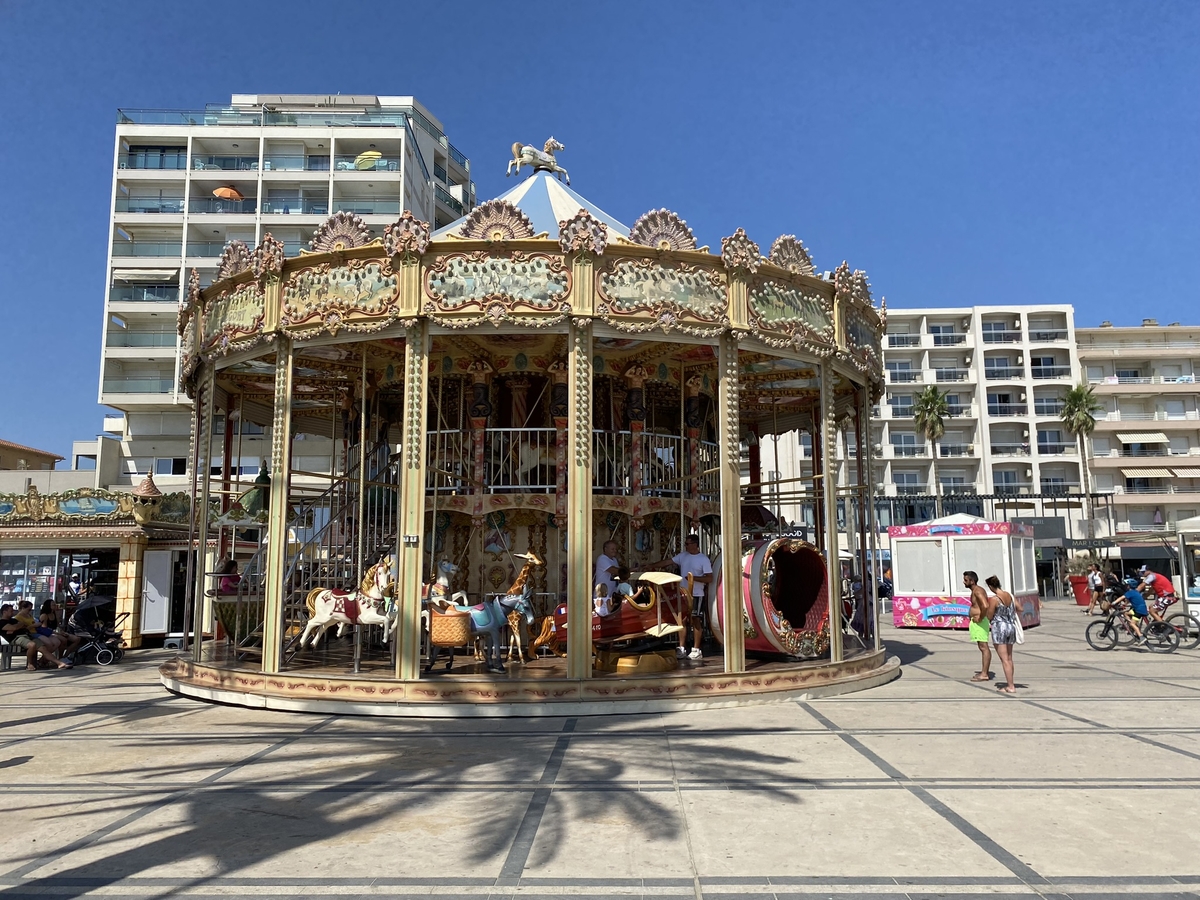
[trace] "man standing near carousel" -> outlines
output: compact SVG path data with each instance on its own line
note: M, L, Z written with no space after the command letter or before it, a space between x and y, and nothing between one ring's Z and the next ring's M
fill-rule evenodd
M668 560L663 560L655 564L652 568L660 568L672 565L678 567L683 584L686 588L689 574L692 576L691 647L684 646L688 636L681 631L677 655L681 658L687 657L693 660L698 660L702 658L701 644L705 625L705 604L706 588L713 580L713 570L709 558L700 551L698 535L690 534L686 538L683 552Z

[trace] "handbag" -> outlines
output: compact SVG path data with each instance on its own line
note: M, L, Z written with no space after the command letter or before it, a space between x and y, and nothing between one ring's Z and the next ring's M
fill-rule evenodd
M1015 643L1019 644L1023 644L1025 641L1020 611L1014 608Z

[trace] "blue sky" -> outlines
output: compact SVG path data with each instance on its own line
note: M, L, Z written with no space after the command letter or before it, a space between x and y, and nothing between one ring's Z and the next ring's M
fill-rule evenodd
M1138 324L1143 316L1199 323L1200 245L1200 2L1001 2L573 3L336 4L298 0L277 4L0 0L1 170L8 174L5 214L0 219L0 437L62 453L99 429L103 412L96 400L116 108L197 108L241 92L413 94L430 108L471 161L482 199L513 186L503 175L511 142L560 138L575 188L627 224L651 207L675 209L711 246L741 225L765 250L779 233L797 233L822 269L848 259L894 307L1053 302L1075 303L1077 325Z

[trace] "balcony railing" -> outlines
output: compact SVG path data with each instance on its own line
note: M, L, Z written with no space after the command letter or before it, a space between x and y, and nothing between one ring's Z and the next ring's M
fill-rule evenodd
M447 149L449 157L465 170L469 171L470 166L469 161L454 145L447 143Z
M179 298L179 285L122 285L110 287L109 298L110 302L177 302ZM179 245L175 245L177 250Z
M961 457L969 455L971 451L970 445L958 443L950 444L942 443L939 448L941 457Z
M363 158L359 155L336 156L334 162L334 171L387 172L400 172L400 161L398 157L383 156L374 160Z
M893 404L891 407L891 418L912 418L914 415L914 407L911 405L897 405Z
M224 241L188 241L185 255L188 257L211 258L220 257L226 244Z
M135 149L121 156L118 161L118 169L183 171L187 169L187 160L186 149L173 152L162 152L140 151Z
M1171 455L1167 445L1155 445L1154 447L1141 449L1127 449L1123 447L1119 450L1117 455L1124 458L1138 458L1161 457Z
M1045 441L1039 440L1037 443L1038 453L1041 455L1061 455L1071 453L1076 449L1074 443L1064 442Z
M116 212L147 214L181 214L184 209L184 201L182 197L174 198L147 198L117 197L114 208Z
M1005 330L1001 331L993 330L984 330L982 334L983 342L987 344L1016 343L1022 341L1022 332L1018 330Z
M327 199L297 198L270 198L263 201L261 210L265 214L293 214L328 215L328 203Z
M937 347L948 346L954 346L964 344L966 340L966 335L962 333L937 333L933 335L933 345Z
M937 383L958 382L966 381L969 374L969 370L964 368L938 368L934 370Z
M486 480L492 491L546 491L555 489L556 443L556 430L552 428L524 429L489 428L486 433L486 452L489 465Z
M434 176L439 180L446 184L449 183L448 175L444 167L435 162L433 168Z
M1031 493L1033 486L1031 482L1005 482L1003 483L996 483L994 487L994 493L998 496L1014 496Z
M1065 341L1068 337L1068 331L1065 329L1051 329L1047 330L1030 330L1030 340L1033 342L1044 342Z
M1064 402L1060 400L1035 400L1034 405L1035 414L1042 416L1060 416L1064 408Z
M1033 379L1046 380L1044 379L1063 378L1070 377L1070 366L1056 366L1033 366L1031 369Z
M401 205L399 200L379 200L360 198L334 198L333 207L335 212L344 211L362 215L381 214L398 215L401 211Z
M896 484L894 487L898 496L927 496L931 494L927 485L903 484Z
M171 393L176 386L173 378L113 377L102 379L102 393L149 393L164 394Z
M921 373L919 370L899 369L888 369L888 379L890 383L916 383L921 381Z
M1116 485L1113 489L1113 493L1136 494L1170 494L1178 492L1175 485L1167 484L1159 484L1157 485ZM1197 491L1185 488L1183 490L1189 493L1193 493Z
M959 404L948 404L947 407L948 415L953 416L972 415L972 406L968 404L967 405Z
M1200 419L1200 410L1186 410L1181 414L1169 414L1163 411L1159 411L1151 413L1139 413L1115 411L1109 411L1102 417L1103 421L1117 422L1126 421L1181 421L1190 420L1194 421ZM1102 420L1098 415L1097 419Z
M119 242L112 245L112 256L117 257L180 257L181 244L180 240L155 242L151 241Z
M147 332L113 329L108 332L106 339L106 346L116 348L174 348L177 344L177 335L173 332Z
M988 413L992 416L1024 416L1028 414L1028 408L1027 404L1021 403L988 403Z
M894 457L918 457L927 455L927 450L925 444L897 444L893 443L891 445Z
M887 336L889 348L914 348L920 346L920 335L916 334L890 334Z
M1081 486L1079 482L1053 481L1042 481L1040 485L1040 491L1043 496L1063 496L1079 493Z
M434 186L435 197L452 209L461 215L464 213L464 208L461 202L439 185L435 183Z
M1098 378L1089 377L1089 384L1110 385L1186 384L1191 385L1196 383L1196 375L1191 373L1186 375L1170 376L1106 376Z
M264 157L263 164L263 171L313 171L328 172L330 168L330 160L328 156L310 155L287 155L271 154Z
M213 155L206 156L202 155L193 155L191 166L193 171L253 171L258 169L259 161L258 156Z
M248 198L241 200L229 200L210 197L193 197L188 200L188 213L193 214L255 214L258 202L253 198Z
M991 366L985 368L985 377L989 380L998 380L1017 379L1022 378L1024 373L1023 368L1008 366Z
M1031 451L1030 444L1026 442L994 442L990 446L992 456L1029 456Z

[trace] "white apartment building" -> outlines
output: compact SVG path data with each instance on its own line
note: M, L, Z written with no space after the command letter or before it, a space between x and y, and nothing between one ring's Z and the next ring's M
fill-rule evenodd
M1196 384L1200 376L1200 326L1160 325L1153 318L1136 327L1114 327L1109 323L1077 331L1079 363L1105 409L1096 416L1097 424L1091 441L1093 490L1113 493L1117 532L1161 530L1200 513L1200 398Z
M178 389L177 305L191 269L197 269L205 286L213 280L225 243L237 239L253 248L267 232L283 242L290 256L306 246L319 224L342 209L359 215L376 236L406 208L436 228L457 219L476 203L469 160L448 140L439 121L411 96L238 95L227 104L196 110L119 110L114 152L111 237L108 260L99 402L122 413L105 419L105 431L121 437L120 472L102 486L127 486L151 472L164 488L184 483L189 449L190 402ZM267 448L260 427L246 422L237 438L240 456L232 472L253 477ZM313 444L298 462L301 468L328 470L331 448ZM88 457L88 447L76 447L76 457Z

